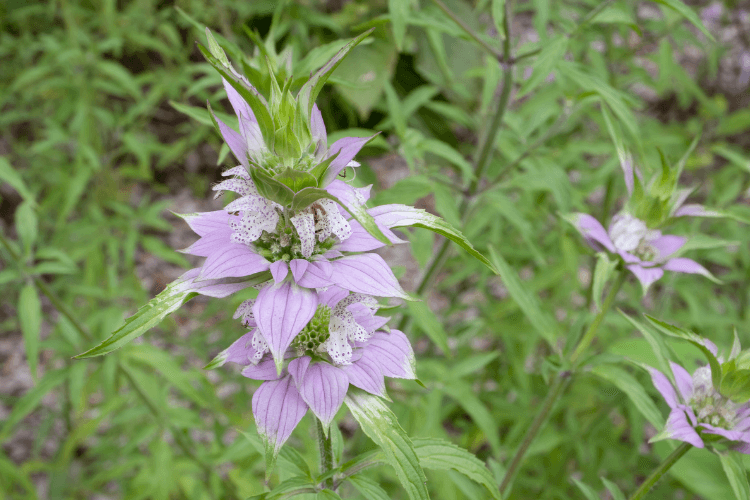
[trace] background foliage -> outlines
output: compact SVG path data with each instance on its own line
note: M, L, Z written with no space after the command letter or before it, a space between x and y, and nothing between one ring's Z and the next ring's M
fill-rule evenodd
M482 180L472 177L477 153L502 86L503 67L431 1L346 0L279 2L65 0L32 4L14 0L0 3L0 228L7 243L0 250L0 444L0 498L188 498L244 498L263 491L263 460L249 405L254 383L228 368L205 373L201 367L243 332L230 315L244 296L223 300L195 299L139 342L95 361L70 359L105 337L191 263L172 249L188 247L192 237L186 225L169 213L219 208L209 189L231 161L202 109L207 99L215 110L229 110L219 79L194 46L207 25L251 57L258 49L247 33L257 32L282 66L289 56L295 76L306 76L342 46L340 41L373 26L376 32L340 66L318 100L332 140L353 133L383 132L357 157L363 164L355 183L376 183L376 203L417 203L461 228L477 248L508 264L505 279L492 276L483 266L428 232L410 232L411 245L384 250L405 287L426 299L410 305L400 323L416 345L419 375L427 389L409 381L390 384L391 407L411 437L446 438L476 454L499 481L556 369L554 353L576 336L595 313L591 291L594 255L558 213L583 210L606 222L622 203L625 187L603 112L612 116L615 136L635 152L638 164L647 172L660 168L658 148L674 163L700 135L681 182L697 188L692 199L746 218L750 135L750 7L738 1L685 6L676 0L656 2L531 0L511 2L510 47L516 56L507 109ZM512 498L611 498L609 491L632 491L670 450L669 443L645 444L656 431L647 418L666 409L642 371L621 363L622 357L656 365L647 343L624 318L613 312L605 321L588 374L577 378L530 452L513 488ZM746 346L750 340L748 227L732 220L680 221L678 232L732 241L716 249L706 237L693 255L725 283L719 286L696 276L667 274L643 299L637 282L628 280L615 304L633 315L645 312L692 329L728 349L734 325ZM732 498L717 457L698 449L690 451L652 491L652 498ZM487 45L501 52L502 1L444 2ZM339 492L343 498L406 498L391 469L369 468ZM315 470L317 457L308 420L304 420L281 456L276 485L290 471ZM458 473L426 471L433 498L487 498L488 491ZM344 460L374 447L344 411L334 436ZM689 366L702 358L697 350L675 341L673 347Z

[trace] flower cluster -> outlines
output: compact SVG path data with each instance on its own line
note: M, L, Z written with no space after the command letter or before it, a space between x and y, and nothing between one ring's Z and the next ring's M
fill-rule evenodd
M239 195L222 210L182 216L200 238L183 252L206 258L193 282L241 280L237 288L253 286L259 290L257 298L242 302L235 315L249 331L211 362L216 367L228 361L244 366L243 376L264 382L253 395L252 408L258 428L274 456L309 408L327 429L343 402L350 385L381 397L386 397L384 377L415 378L413 350L401 331L384 329L388 318L377 316L378 298L408 298L385 261L371 250L384 246L383 238L392 243L403 242L390 230L414 209L399 204L365 209L371 188L356 188L336 178L343 169L360 165L353 160L368 138L343 138L327 147L327 135L320 111L313 105L310 120L310 144L295 158L277 154L265 141L252 108L234 87L225 79L224 86L239 122L239 133L214 117L221 134L240 164L223 173L228 178L214 187L218 194L229 190ZM267 197L256 181L273 186L266 176L296 188L295 179L314 170L317 174L313 195L304 203L297 202L298 190L291 204ZM377 228L378 238L360 222L363 217Z
M715 280L711 273L697 262L679 255L688 240L685 236L664 235L657 227L677 217L690 216L716 217L721 215L696 204L682 205L692 190L688 189L676 189L676 175L667 173L663 175L669 182L659 179L652 179L650 193L644 192L640 173L632 167L629 158L622 162L626 185L630 197L623 210L613 217L607 230L591 215L580 213L569 215L569 220L593 248L599 251L604 250L618 257L626 268L636 276L645 291L667 271L705 275L710 279Z
M707 443L715 444L723 443L736 450L750 455L750 403L734 401L721 393L714 383L710 366L699 367L692 375L681 366L670 362L672 374L675 382L674 386L664 373L652 368L648 368L654 385L664 398L671 410L664 430L651 441L668 438L689 443L699 448L704 448ZM715 356L717 348L709 341L704 341Z

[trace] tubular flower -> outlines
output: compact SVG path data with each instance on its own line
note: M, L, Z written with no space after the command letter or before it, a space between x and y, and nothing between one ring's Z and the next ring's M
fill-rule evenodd
M653 384L661 394L671 409L665 429L651 440L674 439L686 442L700 448L704 448L706 443L723 443L740 452L750 455L750 402L738 403L722 395L713 383L710 366L700 367L691 375L682 367L674 363L670 363L677 390L665 375L656 369L649 368ZM715 355L715 346L708 344L712 350Z
M257 319L259 299L242 303L235 314L251 330L218 356L222 363L229 361L245 366L241 373L247 378L265 381L253 395L252 408L260 433L277 453L309 408L327 428L343 402L350 384L378 396L386 398L384 377L415 379L414 355L407 337L399 330L380 331L389 318L376 316L377 302L373 297L349 292L339 287L331 287L318 293L318 301L311 318L297 334L289 337L282 348L284 368L279 372L278 364L270 353L275 348L273 341L265 336L263 322Z
M701 274L708 277L712 277L709 271L693 260L675 255L685 244L688 238L672 235L664 235L658 230L649 229L643 221L626 212L621 212L613 218L608 231L591 215L581 213L573 214L572 221L574 225L592 247L598 250L604 249L609 252L617 255L624 261L625 265L637 278L645 290L654 282L661 278L665 270L686 273Z

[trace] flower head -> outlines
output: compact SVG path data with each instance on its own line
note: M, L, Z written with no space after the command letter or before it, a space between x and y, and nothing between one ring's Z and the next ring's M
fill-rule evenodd
M415 379L414 355L408 340L402 332L395 330L388 332L380 330L389 318L376 316L377 302L373 297L349 292L338 287L332 287L319 293L317 305L310 320L290 340L283 354L284 368L278 372L276 360L270 354L271 341L265 337L263 327L255 318L257 300L244 302L234 314L252 329L218 356L222 363L229 361L246 366L241 373L246 377L264 382L253 396L252 408L260 432L277 452L309 408L327 427L342 404L350 384L380 397L386 397L384 377Z
M704 448L706 443L718 443L722 442L739 451L750 454L750 402L739 403L725 396L715 387L712 379L710 366L699 367L691 376L682 366L670 362L675 385L661 372L652 368L648 368L654 385L664 398L671 409L664 431L651 440L674 439L686 442L700 448ZM707 343L712 348L715 355L715 345Z
M662 277L665 270L686 273L700 274L712 278L710 272L693 260L676 256L677 252L686 244L688 238L672 235L663 235L660 230L649 229L645 222L626 212L621 212L613 218L608 231L594 218L587 214L578 213L572 216L571 221L592 247L598 250L603 249L620 257L626 266L638 279L645 291L654 282Z

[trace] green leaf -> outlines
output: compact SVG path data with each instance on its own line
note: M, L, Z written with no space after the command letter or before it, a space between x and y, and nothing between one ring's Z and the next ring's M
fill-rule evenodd
M446 356L451 357L450 348L447 341L447 334L441 322L425 302L422 301L418 302L407 302L409 313L415 321L417 325L441 350Z
M288 187L295 193L307 187L317 187L318 183L316 178L309 173L291 169L292 168L286 168L285 170L273 177L276 180Z
M297 97L299 109L305 121L309 121L314 103L323 86L332 73L347 55L349 51L357 45L374 31L373 27L349 42L341 49L306 82L300 90Z
M573 477L572 480L581 491L586 499L587 500L600 500L599 496L594 489L577 479Z
M708 360L711 370L713 386L718 389L721 385L722 369L715 355L708 349L706 340L702 337L692 332L661 321L646 314L645 316L649 322L653 325L660 331L666 335L686 340L701 350Z
M5 442L11 435L14 427L36 408L44 397L58 386L67 380L68 376L68 369L61 369L46 372L42 378L34 387L29 390L18 400L14 401L12 409L10 413L5 419L0 430L0 443Z
M523 82L516 97L520 98L533 90L538 85L547 78L547 77L557 66L563 59L568 47L568 38L562 35L558 35L548 41L536 58L533 66L534 68L531 76Z
M392 29L395 42L399 52L403 51L403 41L406 33L407 21L411 4L410 0L388 0L388 6Z
M369 437L382 449L387 461L395 470L398 478L412 500L419 499L428 499L429 495L425 484L426 479L413 445L406 433L397 421L396 417L378 397L369 394L362 390L350 387L345 402L364 432Z
M496 274L500 274L487 258L475 249L462 233L447 222L439 217L429 213L423 210L408 206L402 204L399 211L389 213L389 216L393 222L389 227L405 227L409 226L422 228L430 230L443 236L456 243L467 251L471 255L481 262Z
M671 369L668 361L667 348L662 338L656 335L646 326L630 317L622 311L618 309L618 312L634 327L639 330L650 346L656 357L659 362L659 366L662 372L672 379Z
M742 458L742 454L731 452L725 453L717 453L721 462L722 467L728 479L733 492L737 500L747 500L750 496L750 486L748 483L747 473Z
M303 189L295 194L292 204L292 208L295 212L305 209L317 200L325 198L334 201L344 207L364 229L368 231L371 235L387 245L391 244L390 240L386 237L378 227L373 217L367 212L366 208L355 201L348 203L340 199L321 188L308 187Z
M273 151L275 133L275 127L273 118L269 111L267 103L264 97L251 85L244 80L230 65L226 67L203 46L198 44L199 49L206 59L239 94L248 104L251 108L256 118L266 146Z
M206 35L209 49L212 55L216 58L225 66L229 67L229 62L227 57L224 51L213 36L211 32L207 26L205 30Z
M474 392L469 384L460 380L454 380L445 385L442 390L459 404L471 418L484 435L494 452L498 454L501 453L501 447L496 420L486 406Z
M501 498L494 478L483 462L468 451L442 439L426 438L415 438L413 443L421 464L423 468L435 470L454 470L464 475L479 484L485 486L493 498Z
M326 489L321 491L317 493L316 498L318 500L341 500L341 498L338 494L331 490Z
M127 319L124 325L114 332L111 336L95 347L74 357L78 359L83 359L103 355L113 351L123 346L142 335L152 328L156 326L167 316L196 295L201 288L214 285L216 280L193 281L184 275L167 286L165 290L139 309L136 313ZM239 279L233 282L253 284L261 283L270 279L270 272L262 272L243 279Z
M36 380L39 353L41 318L42 311L37 291L34 285L30 284L26 284L21 291L19 298L18 309L18 316L23 336L28 363L31 374Z
M722 378L720 388L720 393L735 402L741 404L750 400L750 369L734 369L727 371L723 365L722 370Z
M16 170L13 169L8 161L5 157L0 156L0 180L7 183L18 192L21 197L27 202L35 204L34 195L29 191L21 177Z
M494 24L500 40L504 40L505 38L504 22L505 12L505 6L506 0L491 0L491 11Z
M616 484L610 481L603 477L601 479L603 483L612 496L612 500L627 500L624 494Z
M392 497L373 480L358 474L348 478L348 480L361 495L367 500L391 500Z
M688 20L692 24L700 30L707 38L713 42L716 41L712 35L703 24L699 17L691 8L687 6L680 0L653 0L657 3L667 6L677 12Z
M642 385L628 372L618 367L611 365L598 365L592 368L592 373L610 382L627 395L639 411L652 425L658 429L664 428L664 419L653 401L646 392Z
M597 260L593 276L592 293L597 310L601 311L602 306L601 301L604 287L619 263L615 260L611 261L606 253L600 251L597 255Z
M24 252L29 252L36 241L38 233L38 219L32 202L26 201L19 205L14 214L15 224L16 230L24 248Z
M251 168L250 173L253 181L258 191L262 196L285 206L289 205L295 197L295 194L288 186L257 168Z
M495 267L510 295L517 304L534 328L553 348L556 348L558 337L558 328L556 322L546 312L542 311L538 297L531 293L518 277L516 273L504 259L490 245L490 255Z

